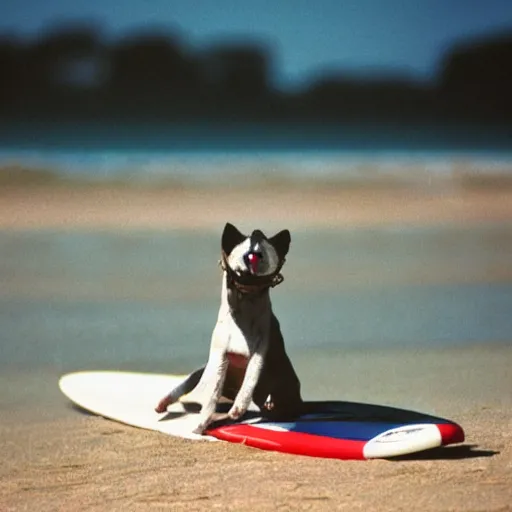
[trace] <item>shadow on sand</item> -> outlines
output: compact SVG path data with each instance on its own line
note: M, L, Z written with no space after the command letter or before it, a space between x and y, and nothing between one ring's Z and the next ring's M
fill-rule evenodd
M478 445L464 444L465 445L449 446L440 447L420 452L385 459L391 461L417 461L440 460L456 460L477 458L492 457L500 453L499 451L482 449L478 448Z

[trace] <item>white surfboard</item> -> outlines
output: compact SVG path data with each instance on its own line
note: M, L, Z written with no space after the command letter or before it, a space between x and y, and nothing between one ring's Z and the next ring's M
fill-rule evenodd
M186 378L186 375L168 375L107 371L96 371L92 372L80 372L64 375L59 382L60 389L71 401L83 408L98 415L129 425L141 428L158 431L166 434L184 438L206 440L217 440L210 436L203 436L192 433L193 428L197 426L198 418L197 413L187 411L180 401L168 407L168 414L159 414L155 412L154 408L160 399ZM185 398L192 402L196 399L191 393Z

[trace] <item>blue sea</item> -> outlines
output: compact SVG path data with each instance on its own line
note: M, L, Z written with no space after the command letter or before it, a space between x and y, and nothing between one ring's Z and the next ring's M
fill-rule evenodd
M54 124L33 122L29 123L0 123L0 167L13 166L50 170L65 178L83 180L127 182L134 185L158 185L163 183L198 184L216 184L220 181L262 179L283 179L295 181L314 181L320 179L360 181L364 183L378 178L413 179L417 177L450 177L464 169L465 174L512 174L512 129L506 126L496 127L454 126L430 127L407 127L388 125L312 126L304 125L253 125L230 123L223 125L194 124L122 123L112 124L90 123L64 123Z

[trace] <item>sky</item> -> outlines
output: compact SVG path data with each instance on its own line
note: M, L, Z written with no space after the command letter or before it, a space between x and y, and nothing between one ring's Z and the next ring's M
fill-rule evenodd
M187 48L203 50L223 40L239 40L243 38L268 44L272 55L271 68L276 86L284 88L301 88L321 73L342 71L361 76L387 71L420 80L431 80L438 71L444 51L460 40L506 30L512 33L512 0L186 0L2 0L0 11L0 34L33 37L54 24L72 21L96 22L105 37L120 37L136 30L154 27L171 31Z

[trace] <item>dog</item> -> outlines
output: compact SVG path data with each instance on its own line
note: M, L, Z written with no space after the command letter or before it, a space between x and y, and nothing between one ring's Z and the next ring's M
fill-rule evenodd
M208 361L205 367L198 369L160 401L155 409L159 413L165 412L168 406L197 387L205 391L198 424L193 433L202 434L213 420L217 404L221 396L234 401L226 417L235 421L244 415L253 400L265 416L276 418L299 415L303 402L300 391L300 382L286 353L279 323L272 310L269 290L284 280L280 273L291 242L290 232L285 229L268 239L261 230L254 230L250 236L243 235L233 224L226 223L221 240L221 264L223 271L221 301L217 322L213 331Z

